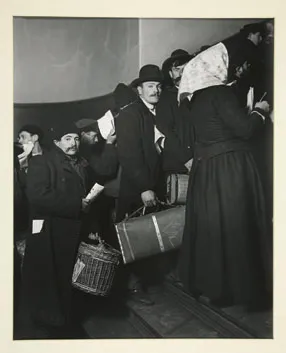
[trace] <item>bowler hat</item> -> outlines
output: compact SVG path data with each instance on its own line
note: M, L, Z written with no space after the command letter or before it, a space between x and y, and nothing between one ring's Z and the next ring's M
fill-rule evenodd
M141 83L151 81L163 83L163 77L162 73L160 69L157 65L149 64L142 67L139 72L139 78L136 79L130 84L134 87L136 87L140 85Z
M173 63L178 60L180 63L180 65L182 65L190 61L193 56L191 55L186 51L182 49L177 49L171 53L171 56L165 60L162 66L162 71L164 72L168 72L170 69Z

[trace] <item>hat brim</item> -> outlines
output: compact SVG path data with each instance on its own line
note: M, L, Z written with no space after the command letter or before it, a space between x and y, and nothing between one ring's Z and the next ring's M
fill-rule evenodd
M166 71L165 72L170 70L172 64L177 60L186 60L186 63L192 59L193 57L192 55L188 54L179 54L181 55L172 56L166 59L163 64L162 67L162 71Z
M138 78L132 81L130 85L132 87L137 87L141 84L145 82L156 82L163 83L164 81L163 77L153 76L152 77Z

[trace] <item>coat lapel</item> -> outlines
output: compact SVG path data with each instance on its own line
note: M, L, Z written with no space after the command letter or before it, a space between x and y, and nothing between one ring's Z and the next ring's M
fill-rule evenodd
M80 158L79 162L83 169L83 180L76 171L71 165L67 159L64 153L60 150L55 150L56 158L57 158L57 162L59 166L59 170L61 170L64 178L65 173L73 175L74 177L78 179L79 183L84 190L87 191L87 178L88 178L86 169L85 165L87 165L87 163L84 159Z
M159 155L155 146L154 139L154 135L155 117L140 99L140 103L142 111L142 134L143 140L142 138L145 153L146 163L148 166L153 179L157 172L159 159Z

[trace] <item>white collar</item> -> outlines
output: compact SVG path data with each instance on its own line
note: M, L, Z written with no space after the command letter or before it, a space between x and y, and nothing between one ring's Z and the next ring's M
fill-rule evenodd
M140 98L147 108L154 114L155 110L155 105L149 103L141 97Z

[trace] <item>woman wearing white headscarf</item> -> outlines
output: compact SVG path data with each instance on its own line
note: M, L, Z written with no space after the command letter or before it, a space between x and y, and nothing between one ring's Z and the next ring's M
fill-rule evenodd
M188 120L194 132L194 160L189 183L186 211L186 221L180 260L180 276L185 288L196 296L203 295L215 303L222 304L226 301L237 304L246 304L250 309L266 292L266 279L271 271L271 247L268 243L263 191L255 163L247 141L263 127L268 106L267 102L258 102L250 115L246 115L232 89L228 85L230 78L240 77L247 68L247 60L241 50L239 60L230 59L228 51L223 43L219 43L198 55L185 66L177 98L181 101L187 98Z

